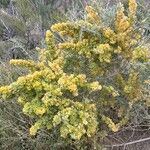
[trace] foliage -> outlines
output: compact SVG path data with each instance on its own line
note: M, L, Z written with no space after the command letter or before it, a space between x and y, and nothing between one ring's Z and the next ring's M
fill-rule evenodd
M0 5L0 7L7 7L8 3L9 5L10 0L1 0Z
M39 57L37 62L30 60L11 60L10 63L21 67L29 68L29 73L26 75L18 78L17 81L12 83L8 86L3 86L0 88L0 92L3 99L11 99L17 96L17 100L23 108L23 113L36 120L30 129L30 134L34 137L41 128L45 128L52 131L58 129L57 131L63 139L66 139L74 141L82 140L87 142L98 136L102 136L101 133L109 130L115 132L128 123L130 118L130 112L135 105L139 102L143 103L143 105L149 101L145 97L145 91L144 89L145 83L138 69L135 65L149 62L150 54L145 44L141 46L142 40L139 31L135 28L136 18L136 9L137 5L135 0L129 0L129 6L128 15L124 11L124 7L119 4L114 20L114 24L110 26L103 23L103 19L90 5L85 8L86 13L85 17L74 22L69 21L55 24L47 31L45 40L47 45L45 49L37 49L39 52ZM57 36L61 37L61 43L56 40Z

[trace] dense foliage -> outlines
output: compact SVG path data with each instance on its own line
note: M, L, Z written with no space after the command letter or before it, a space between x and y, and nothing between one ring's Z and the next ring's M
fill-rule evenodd
M47 45L46 49L41 49L37 48L39 55L38 61L35 62L31 60L11 60L10 63L18 66L28 68L29 71L27 75L18 78L16 82L14 82L7 86L2 86L0 89L0 93L3 99L12 99L14 96L23 108L23 113L31 117L34 117L36 121L30 128L30 135L35 136L40 128L46 128L50 130L58 128L61 137L75 140L90 139L109 129L110 131L117 132L120 128L128 123L130 119L130 112L136 103L140 102L146 105L148 102L144 88L145 84L149 83L144 77L143 79L136 65L149 62L150 54L148 48L143 44L141 34L136 28L136 14L137 4L135 0L129 0L128 14L125 12L123 5L119 4L117 10L113 26L107 26L95 9L88 5L85 10L86 14L82 19L72 22L71 21L63 22L52 25L50 30L47 31L45 40ZM59 37L60 42L56 41Z

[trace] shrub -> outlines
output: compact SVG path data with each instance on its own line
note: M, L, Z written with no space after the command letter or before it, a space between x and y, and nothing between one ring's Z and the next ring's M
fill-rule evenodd
M143 45L141 47L142 39L139 32L135 27L136 19L136 13L137 5L135 0L129 0L129 7L127 15L124 11L124 7L120 4L117 9L114 25L110 26L104 25L103 20L93 7L87 6L85 10L86 14L84 18L74 22L69 21L55 24L46 33L46 39L47 47L43 49L36 48L39 52L39 58L37 62L30 60L11 60L10 63L21 67L25 67L29 69L28 75L20 77L10 85L1 87L0 92L3 99L12 99L14 96L23 108L23 113L31 117L34 117L36 121L30 128L30 135L35 136L40 128L46 128L49 130L59 129L58 132L63 139L70 139L74 141L82 140L87 142L95 137L103 136L103 132L111 131L116 132L123 126L127 124L130 118L130 112L135 104L139 102L145 103L147 100L144 96L143 86L145 83L138 70L135 66L137 64L147 62L149 61L149 53L148 48ZM56 39L59 35L61 42L57 42Z

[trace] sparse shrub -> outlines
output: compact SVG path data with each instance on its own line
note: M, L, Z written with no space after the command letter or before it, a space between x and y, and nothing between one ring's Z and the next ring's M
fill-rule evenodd
M143 103L144 106L147 102L144 89L145 82L135 64L141 64L149 61L150 54L145 44L141 46L142 40L141 36L135 25L136 21L136 13L137 5L135 0L129 0L129 6L128 13L124 13L124 7L121 5L118 6L113 25L110 26L103 23L103 20L97 12L90 5L85 8L86 14L84 18L74 22L68 21L52 25L51 30L46 31L46 39L47 47L44 49L37 48L39 55L38 61L34 62L33 60L11 60L10 63L17 66L24 67L29 69L29 73L26 75L18 78L17 81L12 83L8 86L4 86L0 88L0 93L3 99L12 99L14 96L23 108L23 113L36 120L30 129L30 135L35 137L39 130L43 128L48 130L57 132L56 139L61 137L62 141L69 141L71 147L74 145L79 149L98 149L98 145L97 141L110 131L115 132L119 131L121 127L127 124L130 120L130 112L134 106L139 102ZM57 36L61 37L61 43L56 40Z
M4 45L11 45L5 49L4 54L2 58L4 61L7 57L7 60L18 58L22 59L23 58L28 58L27 56L31 55L33 49L37 46L43 45L44 37L44 33L46 29L48 29L51 24L57 20L64 20L65 18L66 8L69 8L68 9L73 5L73 1L71 0L67 1L61 0L58 1L54 0L4 0L0 1L0 14L1 18L0 23L0 54L1 52L3 47L2 43L4 43ZM74 4L79 4L78 0Z

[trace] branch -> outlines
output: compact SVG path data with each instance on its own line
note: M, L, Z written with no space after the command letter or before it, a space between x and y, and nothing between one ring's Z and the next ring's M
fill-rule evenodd
M131 142L119 144L113 145L104 145L107 147L120 147L134 144L147 141L150 140L150 137L142 139L139 140L136 140Z

